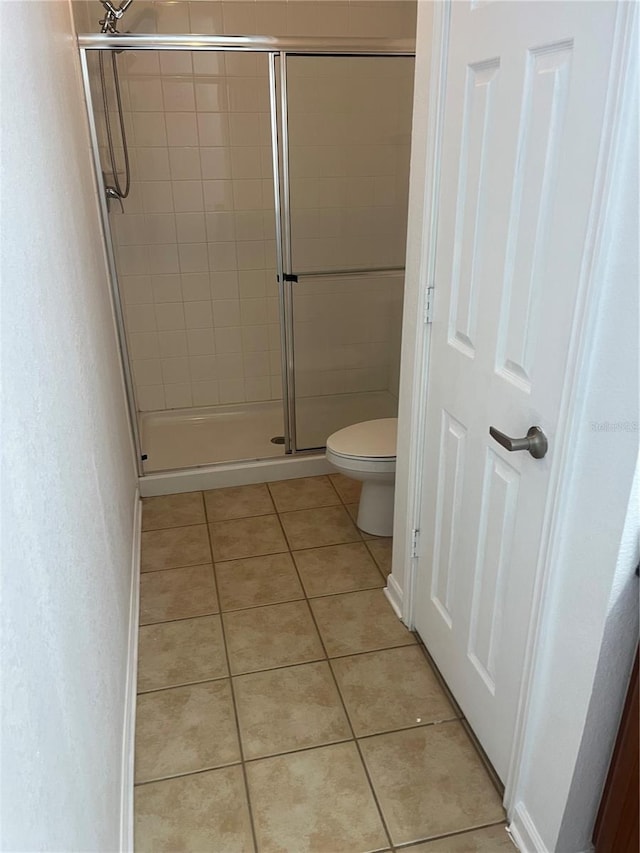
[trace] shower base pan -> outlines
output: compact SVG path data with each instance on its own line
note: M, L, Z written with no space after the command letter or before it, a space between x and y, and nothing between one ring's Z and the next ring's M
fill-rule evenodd
M140 416L141 447L148 458L143 462L144 476L140 478L140 491L143 496L157 495L317 475L333 471L324 458L324 450L285 455L283 444L273 444L271 439L283 435L283 412L281 401L263 402L145 413ZM397 400L385 391L298 399L298 435L305 438L308 446L322 446L330 433L354 421L393 416L397 409Z

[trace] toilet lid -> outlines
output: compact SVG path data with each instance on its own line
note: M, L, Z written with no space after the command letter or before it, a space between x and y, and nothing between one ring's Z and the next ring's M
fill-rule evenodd
M397 418L385 418L353 424L334 433L327 439L327 448L337 454L345 456L369 458L392 458L396 456L397 427Z

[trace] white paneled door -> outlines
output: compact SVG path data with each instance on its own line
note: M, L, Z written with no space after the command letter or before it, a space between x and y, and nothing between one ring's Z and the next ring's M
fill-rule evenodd
M415 606L415 624L502 780L507 780L539 569L545 558L563 433L571 392L568 380L581 325L581 290L589 269L594 214L599 210L607 132L615 102L615 64L622 5L612 2L460 2L452 2L444 94L434 302L428 389L422 512ZM534 458L527 450L510 452L489 435L490 426L519 439L534 425L545 432L550 447L544 458Z

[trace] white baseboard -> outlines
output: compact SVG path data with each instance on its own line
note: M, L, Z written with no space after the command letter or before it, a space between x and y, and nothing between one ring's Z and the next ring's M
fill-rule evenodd
M329 464L323 454L303 454L271 459L219 464L173 472L164 472L145 475L138 480L141 496L146 497L235 486L334 473L335 469Z
M142 505L138 489L136 489L134 504L129 621L125 705L123 731L122 769L121 776L121 804L120 849L121 853L133 853L134 847L134 763L137 673L139 610L139 595Z
M403 604L403 591L391 573L387 578L387 586L383 591L395 613L400 620L402 620Z
M511 817L511 821L508 827L508 831L515 845L521 853L550 853L537 830L531 817L523 803L519 802L514 809Z

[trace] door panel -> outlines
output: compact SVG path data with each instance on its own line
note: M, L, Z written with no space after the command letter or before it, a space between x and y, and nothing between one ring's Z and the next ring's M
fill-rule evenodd
M618 4L591 3L587 17L581 3L457 3L452 4L444 106L434 304L426 421L427 436L415 623L502 780L507 777L534 596L537 567L550 522L548 508L568 363L597 174ZM524 436L531 425L540 425L549 439L549 453L541 460L525 452L509 453L488 436L491 425L513 436Z
M360 421L397 415L407 209L414 58L386 56L287 56L287 110L291 272L298 278L290 287L293 316L293 348L295 404L295 446L299 450L325 447L327 437L338 429Z

